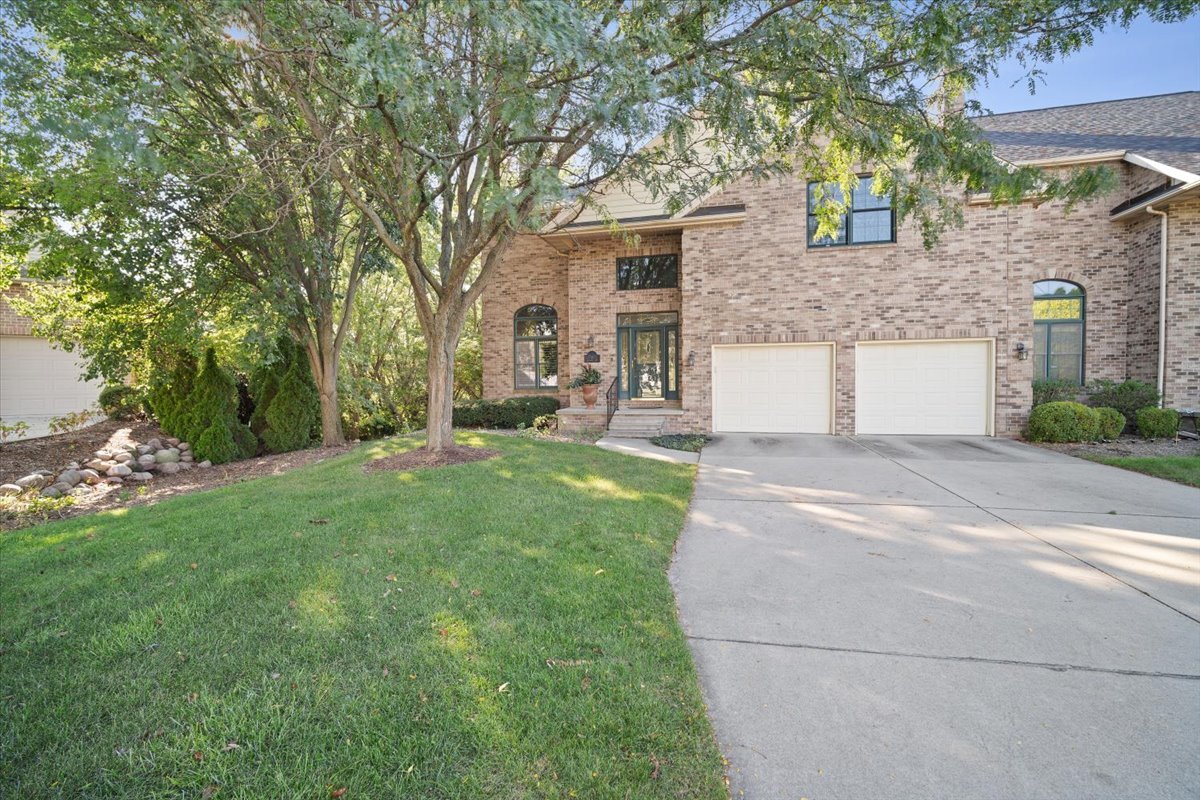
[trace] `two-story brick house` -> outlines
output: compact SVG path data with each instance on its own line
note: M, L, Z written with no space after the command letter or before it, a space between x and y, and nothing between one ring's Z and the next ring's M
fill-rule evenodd
M1167 406L1200 407L1200 91L991 116L979 119L1001 159L1050 169L1104 163L1116 170L1120 187L1065 214L1060 203L993 204L987 197L963 196L965 222L927 251L915 227L897 223L888 202L872 195L865 174L837 241L814 239L815 222L808 213L811 186L804 174L766 182L740 180L672 216L636 192L603 198L610 214L641 238L631 247L588 211L555 235L520 237L495 274L483 297L484 390L488 398L541 393L559 395L563 427L605 426L605 408L585 410L580 393L562 388L590 355L621 401L612 426L633 432L708 431L1018 435L1030 409L1035 377L1079 381L1133 377L1160 385Z

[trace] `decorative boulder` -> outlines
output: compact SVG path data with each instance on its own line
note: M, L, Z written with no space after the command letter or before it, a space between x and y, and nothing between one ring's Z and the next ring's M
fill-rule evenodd
M63 483L68 485L68 487L73 487L79 483L82 479L81 473L75 469L67 469L58 475L57 483Z
M180 461L180 453L177 449L171 448L169 449L161 450L156 453L154 457L156 462L161 464L168 463L174 463Z
M118 485L118 486L123 484L123 478L116 476L109 476L104 479L104 483L111 485Z
M97 470L90 469L82 469L80 473L83 481L89 485L95 485L101 482L103 480Z
M92 470L101 471L105 470L111 465L104 459L97 458L86 462L85 467Z
M152 454L153 449L148 445L143 444L136 447L137 452L139 456L143 456L148 454Z
M143 466L156 463L156 458L154 454L144 454L138 456L137 460L138 464Z
M133 472L128 477L129 480L142 482L151 480L154 476L148 472Z
M96 459L101 460L106 460L112 458L112 453L108 450L103 449L94 452L93 454Z
M170 447L177 447L180 443L180 439L172 437L167 437L165 440Z
M74 487L71 485L64 482L56 482L46 490L42 491L44 495L46 491L53 490L57 490L58 494L54 496L64 495L71 491Z
M198 465L201 468L209 468L212 466L212 462L208 460L200 461Z
M145 444L154 450L158 450L163 448L162 442L158 438L154 438L145 443Z
M186 452L181 453L180 458L181 463L194 462L194 456L190 452Z
M41 492L41 496L49 498L59 498L63 493L55 486L45 488Z
M178 449L182 452L183 451L190 451L191 447L190 443L186 442L181 442L176 445Z
M185 471L192 468L196 465L190 461L180 461L177 465L181 471Z
M16 484L8 483L0 485L0 496L11 496L19 494L23 491L22 487Z
M112 459L117 462L122 464L127 463L134 460L133 455L127 452L121 452L116 454Z
M52 482L49 476L36 472L16 480L16 484L23 488L27 488L40 489L48 485Z
M180 464L176 462L169 462L159 465L159 472L164 475L172 475L178 473L180 470Z
M133 471L130 467L124 464L116 464L107 471L107 475L111 477L122 477L129 476Z

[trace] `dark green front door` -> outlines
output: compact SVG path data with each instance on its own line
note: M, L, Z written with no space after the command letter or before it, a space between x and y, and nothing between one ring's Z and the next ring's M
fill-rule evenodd
M677 315L673 312L618 315L618 382L619 396L623 399L637 398L648 399L678 399L678 360L679 356Z

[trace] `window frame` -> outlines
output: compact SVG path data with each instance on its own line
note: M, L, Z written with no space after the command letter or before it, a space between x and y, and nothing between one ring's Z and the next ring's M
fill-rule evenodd
M513 316L513 386L515 391L558 391L560 387L558 383L559 372L558 355L558 315L555 307L542 303L530 303L518 309ZM534 346L534 386L519 385L518 348L522 342L532 342ZM555 350L555 383L551 385L543 385L542 360L543 345L553 341ZM554 333L550 335L520 335L519 328L522 321L542 321L550 319L554 321ZM554 316L543 314L521 314L527 310L535 307L549 309Z
M1080 351L1078 356L1079 370L1079 387L1086 384L1087 316L1087 293L1083 286L1074 281L1059 279L1045 279L1033 282L1034 292L1033 303L1044 300L1067 299L1080 299L1080 312L1078 318L1039 319L1034 315L1035 334L1038 326L1045 328L1045 353L1041 354L1044 358L1043 367L1040 374L1035 374L1032 380L1066 380L1050 377L1050 361L1054 331L1054 327L1079 326ZM1071 293L1060 295L1050 295L1041 297L1037 296L1037 285L1046 283L1059 283L1075 287ZM1035 349L1032 354L1036 370L1036 360L1039 355ZM1034 306L1030 306L1032 314Z
M894 197L890 199L886 208L872 208L862 209L856 212L853 205L853 191L848 201L846 211L841 215L844 220L845 234L845 241L841 242L834 240L825 243L815 242L809 229L809 221L816 216L811 201L813 187L826 183L821 181L807 181L806 186L806 214L805 223L806 249L824 249L844 247L857 247L895 244L897 239L897 229ZM856 213L876 212L887 210L890 216L890 234L888 239L859 242L853 241L853 221ZM873 180L873 173L856 174L861 186L862 180Z
M680 280L679 267L679 253L658 253L633 256L620 256L616 258L615 269L615 285L617 291L645 291L678 289ZM652 258L669 258L674 260L674 281L673 285L657 286L621 287L621 272L622 262L626 262L641 259L649 259Z

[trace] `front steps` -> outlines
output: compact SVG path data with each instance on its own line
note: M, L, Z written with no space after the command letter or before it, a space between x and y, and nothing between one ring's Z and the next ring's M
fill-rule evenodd
M666 408L619 408L614 415L608 427L608 436L620 438L633 438L648 439L661 435L668 420L683 415L682 409Z

